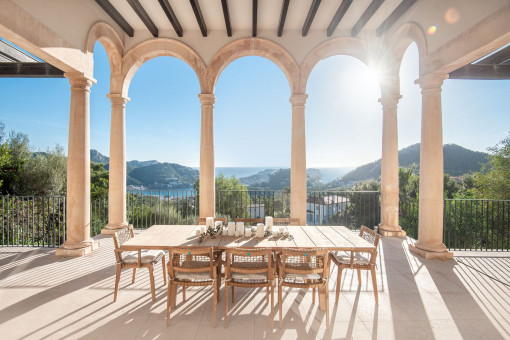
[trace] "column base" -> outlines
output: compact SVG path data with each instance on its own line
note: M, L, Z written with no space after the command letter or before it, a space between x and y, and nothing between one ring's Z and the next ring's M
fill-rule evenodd
M73 248L75 249L65 247L65 243L59 248L55 250L55 255L61 257L77 257L84 256L99 248L100 244L98 241L93 241L91 244L84 247L78 248Z
M453 257L453 253L446 250L437 252L428 250L421 249L416 246L410 243L409 248L410 252L411 252L422 257L426 259L441 259L441 260L454 258Z
M129 224L127 223L125 224L109 224L104 227L101 231L101 235L112 235L119 230L120 230L129 226Z
M406 235L406 231L403 231L400 226L394 227L380 225L379 224L378 229L379 234L383 236L384 237L395 237L406 238L407 234Z

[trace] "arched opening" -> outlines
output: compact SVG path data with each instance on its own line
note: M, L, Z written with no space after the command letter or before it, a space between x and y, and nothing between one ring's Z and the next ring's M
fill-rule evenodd
M308 179L307 224L340 223L346 223L346 213L349 204L353 204L361 199L375 208L375 197L350 196L342 192L353 189L354 182L373 180L379 180L381 166L376 162L381 156L382 120L381 104L377 100L382 96L376 72L358 59L350 56L336 55L319 62L313 69L307 83L308 98L306 112L306 138ZM376 208L367 215L371 221L351 220L351 223L367 223L364 225L374 225L378 219ZM363 190L378 190L378 184L370 183L356 188ZM311 169L317 169L314 182L313 178ZM360 168L356 168L372 162L375 163Z
M291 145L291 132L292 118L290 101L291 91L286 76L276 64L266 58L255 56L246 56L233 61L222 71L215 88L216 103L214 113L215 154L217 174L240 177L249 190L250 201L243 200L241 211L230 212L222 211L226 198L241 202L241 197L230 198L220 192L222 188L217 188L217 213L225 215L237 214L230 217L262 217L266 216L289 217L289 200ZM253 176L247 180L247 176Z

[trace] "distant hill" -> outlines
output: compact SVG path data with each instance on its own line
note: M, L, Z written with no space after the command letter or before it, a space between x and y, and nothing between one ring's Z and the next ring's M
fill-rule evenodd
M455 144L447 144L443 146L444 168L444 172L453 176L457 176L472 172L480 171L481 165L487 162L487 153L474 151L467 149ZM381 172L381 159L375 161L359 167L351 171L341 178L344 181L357 181L371 179L379 179ZM419 170L420 158L420 143L409 146L399 151L399 167L408 167L416 163L416 170Z
M91 149L90 152L90 160L95 163L101 163L105 165L109 164L109 157L103 155L99 152L97 150Z
M172 163L159 163L133 169L129 172L129 176L146 186L153 187L189 187L193 186L199 176L199 171L195 169Z
M290 168L281 168L279 169L268 169L261 171L254 175L241 178L241 182L247 185L249 190L282 190L290 185ZM312 185L322 179L322 175L319 169L308 168L307 171L307 185Z

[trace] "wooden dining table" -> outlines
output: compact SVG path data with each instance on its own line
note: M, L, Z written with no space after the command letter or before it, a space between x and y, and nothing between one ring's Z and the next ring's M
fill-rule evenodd
M155 225L131 238L120 246L121 250L132 251L147 249L166 250L179 247L211 247L217 250L225 250L229 248L269 248L275 251L285 248L304 249L311 249L320 248L330 251L374 252L376 249L372 244L360 237L352 231L343 226L285 226L284 229L293 237L278 237L270 236L262 238L255 237L218 235L214 238L207 235L200 244L195 231L201 227L197 225ZM319 289L319 304L321 309L325 309L325 289ZM278 225L272 228L280 228Z

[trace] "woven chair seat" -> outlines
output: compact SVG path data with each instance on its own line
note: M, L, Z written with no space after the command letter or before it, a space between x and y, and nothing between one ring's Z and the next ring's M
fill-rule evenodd
M350 255L346 254L331 254L334 258L339 264L350 265L351 261ZM370 263L370 259L359 254L355 254L353 258L353 264L356 265L369 265Z
M180 272L176 271L175 275L175 279L180 280L191 280L206 281L210 281L212 280L210 271L208 272Z
M160 250L141 250L141 263L145 264L150 263L155 263L159 261L163 256L164 252ZM129 264L138 263L138 251L127 251L122 253L122 261Z
M321 276L320 275L316 273L306 274L286 273L285 278L295 282L305 282L305 280L320 280L321 278Z
M258 280L267 281L267 273L246 273L232 272L231 278L236 281L251 281Z

